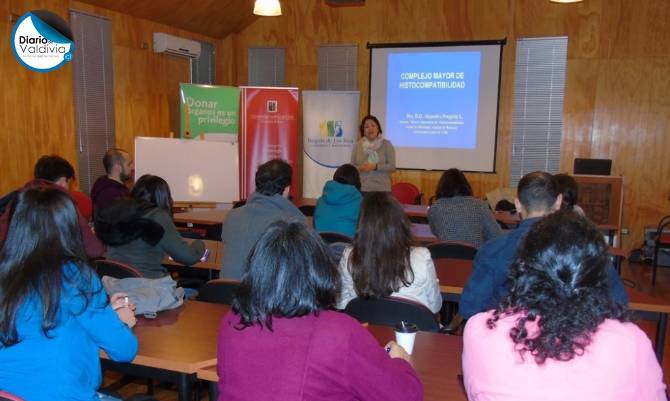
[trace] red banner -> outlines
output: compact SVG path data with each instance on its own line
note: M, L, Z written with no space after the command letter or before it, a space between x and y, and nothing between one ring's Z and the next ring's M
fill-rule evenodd
M241 87L242 100L241 105L240 156L240 199L245 199L255 191L255 173L258 166L272 159L278 158L287 161L293 168L292 184L289 192L293 197L297 197L298 172L297 168L298 150L299 90L295 88Z

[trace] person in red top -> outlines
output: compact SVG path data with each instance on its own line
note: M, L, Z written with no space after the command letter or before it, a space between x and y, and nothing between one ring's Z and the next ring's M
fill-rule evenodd
M45 155L39 159L34 168L34 179L25 184L23 188L38 187L51 187L56 188L68 193L73 200L77 209L81 234L87 256L92 258L101 257L104 253L104 246L91 230L88 224L91 214L90 201L84 193L74 194L68 190L69 181L74 178L74 170L72 166L68 161L57 155ZM12 192L4 197L0 201L0 250L4 245L11 219L13 203L19 191ZM84 216L87 212L88 217Z

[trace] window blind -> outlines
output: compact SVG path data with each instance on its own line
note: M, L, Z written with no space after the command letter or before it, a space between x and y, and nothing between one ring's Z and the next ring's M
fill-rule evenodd
M70 10L70 19L75 41L75 48L73 56L73 72L75 112L75 122L79 171L78 175L80 190L89 193L94 181L105 172L102 162L103 156L108 149L115 147L114 101L113 92L111 23L108 19L74 10Z
M561 135L563 123L563 106L567 51L567 37L548 37L544 38L527 38L517 40L516 61L512 130L513 136L510 186L515 187L520 179L527 173L538 170L555 173L559 170Z
M285 72L285 48L248 48L248 85L253 86L270 86L279 87L284 86Z
M318 68L319 90L357 90L357 55L358 49L357 45L320 45L318 51Z

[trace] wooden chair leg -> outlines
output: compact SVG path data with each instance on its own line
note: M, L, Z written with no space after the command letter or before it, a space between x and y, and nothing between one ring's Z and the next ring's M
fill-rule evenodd
M658 263L658 260L659 248L655 246L652 268L652 286L655 286Z

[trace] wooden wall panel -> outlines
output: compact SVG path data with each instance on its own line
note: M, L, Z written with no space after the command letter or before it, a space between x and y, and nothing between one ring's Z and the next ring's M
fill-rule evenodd
M206 40L216 45L217 57L232 57L232 39L224 41L195 34L168 26L70 0L10 0L0 2L0 28L4 38L9 38L13 27L9 22L9 14L21 15L33 9L48 9L68 19L70 8L110 18L112 26L114 97L117 146L134 152L134 136L167 136L169 132L178 130L178 83L189 81L189 62L185 59L152 53L152 33L158 31L196 40ZM0 75L7 78L3 83L3 96L0 102L0 170L3 174L0 180L0 193L5 193L21 185L32 177L33 164L42 154L53 153L61 155L76 165L72 70L71 64L50 73L32 72L19 65L12 54L9 40L1 40ZM231 83L233 69L230 64L218 63L217 74L218 83Z
M0 74L3 78L2 93L0 100L0 195L22 185L31 178L34 164L41 155L46 154L57 153L70 160L75 160L74 126L72 92L72 72L70 64L47 74L28 70L19 64L15 58L11 49L10 36L14 25L9 20L10 13L19 16L33 9L49 9L61 15L67 15L66 4L61 1L41 0L20 1L11 0L0 2L0 31L3 38L0 42Z
M315 90L318 83L316 52L319 44L358 43L358 84L361 91L361 116L367 111L369 54L365 43L473 40L507 38L508 43L504 50L495 174L467 174L478 196L509 182L511 155L515 44L517 37L567 36L569 40L563 136L560 170L571 172L574 157L613 158L615 174L624 174L624 224L632 233L622 241L627 250L639 245L644 225L655 224L662 215L670 213L670 157L665 156L670 150L670 41L663 39L670 36L670 2L663 0L588 0L575 5L554 4L546 0L367 0L363 7L329 7L322 0L282 0L283 17L261 18L233 37L235 58L225 60L236 84L247 84L247 48L257 46L277 46L286 48L286 85ZM440 172L398 171L394 176L394 181L410 181L421 187L425 200L429 199L439 178Z

